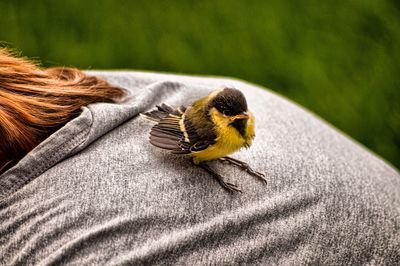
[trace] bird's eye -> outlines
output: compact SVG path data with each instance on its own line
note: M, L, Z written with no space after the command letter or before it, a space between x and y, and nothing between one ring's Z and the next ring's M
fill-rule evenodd
M232 114L230 110L226 110L222 113L227 116L233 115Z
M216 104L216 107L219 112L224 115L227 116L231 115L231 112L230 107L223 103L220 103Z

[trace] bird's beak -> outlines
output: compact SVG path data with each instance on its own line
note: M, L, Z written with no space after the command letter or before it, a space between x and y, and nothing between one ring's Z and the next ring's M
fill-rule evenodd
M249 114L247 112L243 112L240 114L236 115L232 117L232 120L238 120L247 119L245 120L249 119Z

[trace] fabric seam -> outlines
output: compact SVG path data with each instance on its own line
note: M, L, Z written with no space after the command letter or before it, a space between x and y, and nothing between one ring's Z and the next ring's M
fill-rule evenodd
M55 154L53 153L50 155L46 153L43 157L43 162L40 163L40 166L29 175L25 177L18 178L17 176L12 177L12 182L16 183L6 188L0 197L0 202L1 204L6 197L11 195L17 191L22 188L28 183L37 177L61 158L63 154L69 153L70 151L74 149L85 141L89 133L93 123L93 119L91 117L91 123L84 131L80 132L70 140L65 142L56 148L58 150ZM65 148L70 148L66 153Z

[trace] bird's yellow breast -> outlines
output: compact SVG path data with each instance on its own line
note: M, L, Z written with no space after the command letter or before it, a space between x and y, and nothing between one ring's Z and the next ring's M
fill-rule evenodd
M211 115L212 119L215 125L215 129L217 137L215 144L211 145L202 151L194 152L191 155L195 164L205 161L217 159L228 155L238 150L244 146L251 146L251 141L254 136L254 119L252 115L251 115L246 128L246 133L244 137L233 127L229 125L230 121L225 117L216 112L211 111Z

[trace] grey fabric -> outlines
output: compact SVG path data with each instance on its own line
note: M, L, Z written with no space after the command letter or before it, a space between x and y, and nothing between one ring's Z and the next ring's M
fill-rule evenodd
M106 264L110 265L133 264L223 265L228 264L301 265L307 264L340 265L346 264L393 265L400 263L400 176L398 171L309 112L273 93L243 82L231 79L205 78L135 72L90 72L105 77L112 83L128 89L132 96L123 104L97 103L84 108L82 114L51 136L0 177L0 265L36 264L42 265L63 264ZM252 147L233 156L246 161L255 169L266 173L267 185L232 166L215 162L210 164L229 180L239 185L244 194L230 194L205 172L191 165L187 158L169 154L148 144L148 134L152 123L138 116L139 112L145 111L162 102L172 105L186 104L220 86L233 86L243 91L256 118L256 138Z

